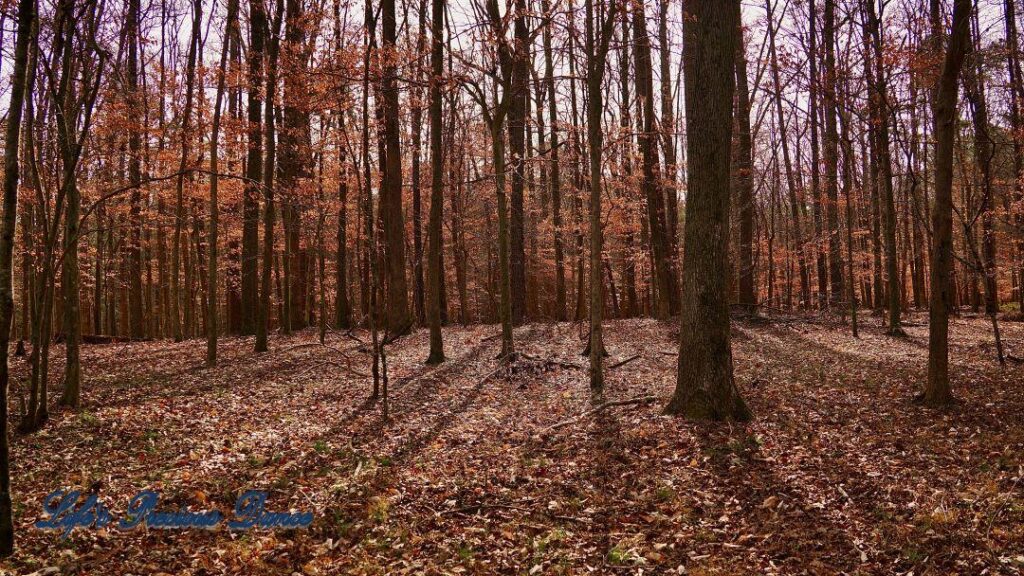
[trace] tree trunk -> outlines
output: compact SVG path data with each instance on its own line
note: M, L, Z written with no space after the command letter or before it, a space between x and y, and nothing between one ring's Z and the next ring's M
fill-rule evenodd
M144 334L143 301L142 296L141 235L142 224L141 217L141 155L142 143L141 126L134 126L130 129L129 140L129 185L133 186L130 195L129 291L130 335L134 338L142 338ZM142 112L142 97L139 87L138 47L141 40L139 29L139 17L140 11L139 0L129 0L126 26L130 31L126 34L127 50L127 95L132 117L140 119Z
M973 57L963 71L964 95L968 103L971 114L974 137L974 157L980 173L980 204L978 211L982 226L981 232L982 238L979 264L983 275L985 306L986 314L995 314L998 310L998 290L995 265L996 245L992 200L993 196L993 170L992 163L995 153L995 144L989 131L989 123L985 89L981 74L981 64L978 57ZM974 45L975 50L979 49L981 41L977 39ZM974 56L980 56L980 52L974 52Z
M429 95L430 147L431 159L431 200L428 229L428 279L429 283L427 307L427 316L430 332L430 352L427 360L427 364L438 364L445 360L441 328L441 276L443 272L441 262L442 245L443 185L442 99L441 88L443 69L443 34L442 29L444 21L445 0L432 0L431 29L431 45Z
M180 133L181 137L181 153L179 165L179 173L176 179L176 196L175 215L171 259L171 303L170 318L174 340L179 343L183 338L180 308L183 296L180 284L182 231L184 223L184 187L186 176L185 171L190 160L192 114L195 86L196 64L201 32L202 0L194 0L192 29L186 68L185 103L182 112Z
M660 55L661 130L665 170L664 185L665 189L666 231L670 249L673 278L678 273L677 264L679 246L678 239L679 204L676 182L677 182L676 125L672 90L671 53L668 41L668 11L671 4L670 0L659 0L659 9L658 32Z
M728 238L730 206L730 160L734 82L734 65L740 26L740 3L735 0L726 7L712 0L687 0L688 17L684 20L684 60L688 173L688 193L684 231L683 299L688 304L682 312L676 390L665 412L698 419L747 421L752 417L735 384L731 349L728 298Z
M835 58L835 0L824 0L823 20L824 68L822 81L825 121L824 160L825 175L826 221L828 237L828 256L830 289L829 298L831 307L839 306L843 299L842 256L838 215L838 145L836 92L837 74Z
M679 297L677 284L672 265L672 254L667 233L664 199L658 167L656 120L654 116L651 49L647 32L643 4L632 5L635 71L642 129L639 135L639 142L643 163L642 187L647 199L647 215L653 274L657 292L655 316L661 320L679 312Z
M513 30L514 42L509 110L508 115L508 144L511 153L510 224L510 275L512 302L512 320L515 325L523 323L526 310L526 274L524 200L526 154L525 137L529 75L528 48L529 38L526 22L527 9L525 0L514 0L514 16Z
M17 215L17 196L19 176L19 145L22 111L27 92L31 93L26 81L28 76L29 48L35 16L35 0L19 0L17 12L17 28L5 134L4 157L3 211L0 223L0 557L10 556L14 549L14 532L12 516L8 425L9 351L11 329L14 313L12 274L13 270L13 253Z
M422 120L423 112L421 84L424 80L422 57L425 48L426 0L419 0L419 29L416 42L417 63L415 69L416 82L410 89L412 154L411 185L412 190L413 250L413 295L414 311L418 325L422 326L426 324L425 295L425 287L423 267L424 250L423 246L422 229L421 159L422 153Z
M948 405L953 400L948 371L948 327L949 305L952 299L949 279L952 266L952 208L953 152L956 128L958 79L969 43L970 0L954 0L952 29L935 98L934 136L935 194L932 216L932 241L931 292L929 316L929 356L927 380L922 398L927 405L935 407Z
M383 127L384 145L386 152L380 197L382 230L385 250L387 297L385 326L390 336L405 334L411 328L412 320L409 308L407 282L405 272L405 249L402 204L402 169L397 76L397 64L394 54L396 47L396 31L395 0L381 0L382 33L382 48L385 54L382 72L381 93L383 101L384 123Z
M226 24L225 41L219 66L210 145L210 204L208 240L207 290L207 345L206 364L211 367L217 365L217 345L218 335L217 294L219 207L218 189L219 183L219 143L222 103L226 85L226 66L231 44L232 27L237 26L237 0L230 0L228 6L228 15ZM248 178L259 180L259 174L252 171L253 153L253 144L250 139L249 151ZM260 89L252 74L252 64L250 60L250 92ZM251 6L252 13L251 18L262 18L262 3L258 9ZM250 125L249 139L260 137L258 133L254 135ZM250 120L253 113L253 100L250 94ZM247 182L245 192L246 196L252 193L249 189L251 184ZM265 21L261 21L259 36L262 36ZM257 158L260 153L257 147ZM257 103L257 117L259 112Z
M543 41L550 130L550 151L549 155L550 169L549 175L555 264L555 305L554 316L556 320L563 321L567 316L566 310L567 304L563 241L562 239L561 194L561 180L559 156L560 149L556 100L554 62L552 52L552 37L553 15L549 0L541 0L543 13L549 20L543 31Z
M739 285L738 302L750 315L756 311L755 272L753 259L754 227L753 167L750 119L750 105L745 48L741 28L735 56L737 134L736 151L736 166L734 166L734 184L736 188L739 218L739 244L738 248L739 262Z
M873 57L875 69L872 79L874 86L873 98L876 115L876 151L878 167L880 210L882 217L882 234L884 241L887 288L888 333L892 335L902 335L901 318L901 285L898 270L896 234L896 211L893 187L892 163L889 136L889 109L886 78L884 68L880 25L881 15L876 13L873 0L867 0L868 10L868 25L870 29L874 51Z
M602 278L603 246L602 213L602 170L603 130L601 121L603 113L603 81L609 45L618 4L612 3L603 14L594 12L594 0L586 0L587 97L587 130L589 149L590 204L589 209L590 243L590 305L589 362L590 386L593 394L603 394L604 384L602 361L605 351L603 343L602 326L604 307L604 284ZM595 19L597 17L600 28L595 30Z
M271 277L274 259L274 227L275 223L274 182L276 167L276 143L274 105L277 87L278 71L278 61L280 46L280 33L282 22L283 0L278 0L277 3L268 53L264 111L265 135L265 160L261 177L262 181L265 205L263 217L263 225L262 268L260 280L260 301L257 307L255 352L265 352L268 348L268 339L270 311Z
M1012 200L1019 206L1024 200L1024 110L1024 81L1022 77L1015 7L1015 0L1004 0L1004 10L1010 97L1009 108L1010 126L1013 143L1013 185ZM1018 311L1024 312L1024 240L1018 239L1014 243L1018 261L1014 263L1020 277L1017 292ZM1019 207L1014 213L1014 222L1018 229L1024 228L1024 214Z
M791 158L785 120L783 115L782 98L782 86L780 78L775 39L776 31L773 15L773 0L766 0L766 8L768 17L769 51L774 93L774 102L780 134L781 147L786 175L793 230L793 249L797 255L800 280L801 300L801 307L806 307L810 305L810 283L806 262L806 251L801 226L801 216L800 201L797 194L798 184L794 172Z
M263 0L250 0L248 67L248 103L246 180L243 192L243 217L241 255L241 311L240 325L241 333L246 335L254 333L259 304L258 300L259 204L260 186L263 175L263 139L261 122L263 111L261 95L264 89L264 56L267 27L267 17Z

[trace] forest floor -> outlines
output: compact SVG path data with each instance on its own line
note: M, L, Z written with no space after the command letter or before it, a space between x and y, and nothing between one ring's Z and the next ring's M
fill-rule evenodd
M547 429L592 407L578 324L535 324L516 329L518 348L529 355L509 373L494 359L500 345L494 325L445 329L447 363L426 367L427 333L421 330L389 347L391 420L383 424L379 403L370 402L369 359L358 342L334 332L321 347L312 331L271 339L271 352L256 355L249 338L224 338L218 368L203 368L204 343L154 342L84 346L85 403L81 412L55 411L43 431L15 438L12 450L17 552L0 571L117 574L765 574L1017 574L1024 569L1024 364L997 365L986 320L960 318L952 322L951 370L959 403L948 411L929 410L911 401L925 377L928 329L917 314L903 340L885 336L876 316L867 318L859 340L839 323L809 319L734 321L736 382L757 416L749 425L700 424L660 415L676 381L676 325L642 319L607 322L608 365L640 355L608 372L606 401L656 396L656 402L612 407L551 431ZM269 490L268 509L314 511L310 529L279 531L77 529L68 538L35 528L45 495L58 488L91 488L117 514L143 488L161 491L160 508L220 509L228 518L244 489ZM1002 324L1009 352L1024 356L1024 323ZM24 358L15 358L15 401L25 373ZM59 388L62 349L56 349L52 370Z

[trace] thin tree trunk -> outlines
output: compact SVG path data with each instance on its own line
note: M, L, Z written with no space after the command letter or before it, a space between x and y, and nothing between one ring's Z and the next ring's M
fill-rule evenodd
M737 134L736 151L736 164L733 168L739 217L739 244L738 249L739 261L738 265L739 279L738 303L752 315L756 310L757 300L755 290L755 271L753 259L754 225L753 168L750 117L750 98L748 84L745 44L740 28L735 58Z
M257 311L256 325L255 352L265 352L268 348L268 339L270 311L271 277L274 258L274 227L275 223L274 180L276 168L276 142L274 105L277 88L279 51L283 9L283 0L277 0L276 8L268 51L266 85L264 106L265 142L265 159L263 166L262 180L265 206L263 217L263 225L262 268L260 282L260 300Z
M385 250L387 298L385 326L391 336L405 334L411 327L412 319L409 308L407 283L405 271L405 249L402 204L402 165L399 121L400 117L397 80L397 64L393 54L396 49L396 29L395 0L381 0L382 48L385 54L381 82L382 109L384 114L383 137L386 151L381 191L381 219Z
M603 82L608 51L618 4L612 3L603 15L599 10L595 15L594 0L586 0L586 8L587 96L587 130L589 149L590 204L589 209L590 243L590 300L589 369L591 393L601 395L604 389L604 378L602 361L605 351L603 343L602 324L604 308L604 284L602 278L603 244L602 215L602 170L603 130L601 121L603 112ZM600 28L595 30L595 19L597 17Z
M948 371L948 327L949 305L952 298L949 279L952 262L952 208L953 152L956 127L958 79L969 43L970 0L954 0L952 29L935 99L934 135L935 139L935 197L932 215L933 247L931 273L931 294L929 316L929 357L927 379L922 399L927 405L935 407L947 405L953 400Z
M548 21L543 33L543 41L550 130L550 171L549 175L555 264L555 306L554 315L555 319L561 321L566 319L567 315L566 311L567 303L561 209L561 180L559 156L560 148L558 125L558 115L556 103L555 78L552 44L553 13L550 6L550 0L541 0L542 10Z
M828 237L828 256L830 289L829 298L832 306L838 306L843 298L842 255L838 215L838 144L836 91L837 73L835 58L835 0L824 0L823 20L824 68L822 81L825 121L824 159L825 177L825 215Z
M431 27L431 45L429 95L430 144L431 162L431 200L428 229L428 271L427 316L430 332L430 352L427 360L427 364L438 364L445 360L441 328L441 277L443 273L441 261L442 248L443 186L442 98L441 87L443 68L443 43L442 30L446 0L432 0Z
M0 224L0 557L10 556L14 549L14 532L12 516L8 422L9 360L10 337L14 311L12 276L13 266L13 252L17 219L17 195L19 176L19 142L22 125L21 119L23 107L26 97L31 98L31 90L26 81L28 76L29 48L35 17L35 0L19 0L17 14L17 28L6 125L4 151L4 175L2 220Z
M422 143L422 118L423 114L422 89L419 85L424 81L424 67L422 63L426 33L426 0L419 0L419 29L416 42L417 65L415 70L416 84L411 89L411 109L412 167L411 172L413 236L413 295L414 311L418 325L423 326L427 322L425 306L425 287L423 267L424 251L422 233L422 202L421 169Z
M179 165L179 173L176 179L176 200L171 262L171 305L170 318L174 339L177 343L183 340L183 334L180 308L183 296L180 284L182 231L184 223L184 187L186 176L185 171L190 159L192 113L195 87L196 64L201 32L202 0L194 0L192 28L186 67L185 103L182 112L180 132L181 136L181 153Z
M218 334L217 295L219 204L218 192L219 178L219 143L222 103L226 85L226 66L231 44L232 27L237 26L237 0L230 0L228 6L228 15L226 24L225 41L220 60L210 143L210 200L207 279L207 347L206 362L207 366L215 366L217 362L217 346ZM253 159L252 143L250 141L248 178L258 177L251 170ZM250 126L249 138L260 137L253 134ZM250 119L252 115L252 100L250 96ZM251 90L258 84L250 84ZM246 184L246 196L250 193ZM257 19L261 16L252 15Z
M868 7L868 23L874 48L873 57L875 68L872 78L874 86L874 106L876 114L876 151L878 166L880 209L882 217L882 234L884 241L887 284L888 333L892 335L904 335L901 325L901 285L898 270L896 235L896 210L893 187L892 161L890 152L888 91L884 68L880 25L881 15L875 12L874 0L866 0Z
M643 4L632 5L635 68L640 114L642 125L639 140L643 163L643 176L642 187L647 197L647 216L653 274L657 292L655 317L665 319L679 311L679 299L677 283L673 271L669 241L667 234L664 195L660 184L661 178L658 170L656 121L654 117L652 67L651 52Z
M259 205L260 185L263 175L263 144L262 123L263 109L261 98L264 88L264 57L267 28L267 15L263 0L249 0L248 92L247 113L247 140L246 179L243 191L241 257L241 282L240 333L247 335L255 332L259 303L258 299ZM216 247L211 245L214 252Z
M800 201L797 194L798 186L797 180L794 174L782 104L782 86L780 78L775 39L776 31L773 15L772 0L766 0L766 7L768 16L769 50L774 93L774 102L780 134L780 140L786 174L788 192L793 230L793 249L797 255L800 280L801 300L801 307L807 307L810 303L810 284L806 261L806 252L801 225L801 218Z

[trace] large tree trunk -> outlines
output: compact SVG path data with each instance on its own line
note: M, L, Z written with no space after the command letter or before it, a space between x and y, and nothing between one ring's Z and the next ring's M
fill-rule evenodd
M683 298L687 305L682 312L676 390L665 412L698 419L746 421L753 417L735 386L731 348L728 299L728 238L730 206L730 160L734 82L734 62L740 27L740 4L734 0L727 6L712 0L687 0L688 17L684 20L684 60L688 173L688 192L684 232Z
M949 307L952 297L949 279L953 256L952 213L953 152L956 131L958 79L969 43L969 27L971 0L956 0L954 4L952 30L934 102L935 172L935 195L932 216L932 241L931 292L929 316L929 357L927 378L923 398L925 404L936 407L948 405L953 399L948 372L948 325Z

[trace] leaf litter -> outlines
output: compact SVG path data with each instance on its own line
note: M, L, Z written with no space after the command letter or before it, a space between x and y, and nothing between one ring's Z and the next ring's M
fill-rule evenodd
M734 322L736 379L757 417L748 425L696 423L660 415L676 379L676 327L651 320L617 320L606 323L607 366L629 359L608 372L605 398L591 399L577 325L534 324L515 329L519 361L504 367L495 357L500 346L492 327L445 328L447 363L427 368L428 333L418 331L389 347L391 420L382 423L379 402L370 400L369 357L359 342L333 332L322 347L312 331L274 338L266 354L253 354L251 338L223 338L218 368L204 368L202 342L152 342L83 347L85 405L80 412L56 411L40 433L16 437L12 447L17 553L0 567L13 573L114 574L939 574L962 573L1017 574L1024 570L1024 366L994 362L985 319L963 318L952 320L951 367L958 404L948 411L934 412L910 401L925 377L928 328L911 324L907 338L888 338L873 317L856 340L844 326L820 322ZM230 517L237 496L247 489L268 490L270 510L314 510L316 520L308 530L260 531L77 530L66 540L34 528L44 496L57 488L96 490L116 513L142 488L161 492L161 507L216 508ZM1004 323L1004 338L1011 350L1024 347L1024 325ZM12 398L18 399L25 376L24 360L15 359ZM63 363L57 347L50 379L59 382Z

